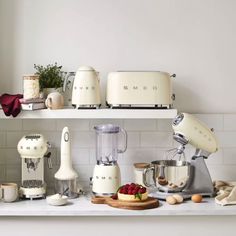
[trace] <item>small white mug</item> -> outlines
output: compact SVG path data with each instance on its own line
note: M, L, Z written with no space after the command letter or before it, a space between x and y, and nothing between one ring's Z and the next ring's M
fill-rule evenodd
M62 109L64 105L64 99L62 95L58 92L53 92L49 94L48 94L47 98L45 102L46 107L53 110L58 109Z
M13 202L17 200L18 196L18 187L16 183L2 183L0 187L1 197L4 202Z

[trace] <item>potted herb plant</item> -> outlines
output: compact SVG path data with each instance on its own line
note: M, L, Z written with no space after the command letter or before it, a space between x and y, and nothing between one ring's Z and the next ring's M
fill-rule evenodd
M62 92L62 90L64 79L63 75L62 66L58 66L56 62L55 64L49 64L46 66L33 64L36 71L35 75L39 75L39 79L40 91L43 92L44 96L46 96L50 93L55 91Z

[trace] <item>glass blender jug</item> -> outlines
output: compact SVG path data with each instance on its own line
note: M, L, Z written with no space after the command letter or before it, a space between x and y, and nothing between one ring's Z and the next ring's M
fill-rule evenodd
M127 134L125 130L116 125L108 124L103 124L94 127L96 134L96 157L97 163L95 166L93 174L93 179L92 183L93 185L92 190L95 195L101 196L112 195L116 192L120 185L120 171L119 167L117 163L118 155L120 153L124 153L127 148ZM121 148L118 147L120 143L119 140L119 136L123 136L123 147Z

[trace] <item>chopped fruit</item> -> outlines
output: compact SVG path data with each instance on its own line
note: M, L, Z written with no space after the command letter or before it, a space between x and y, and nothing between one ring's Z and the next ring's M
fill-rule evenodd
M129 184L127 184L120 187L117 192L118 194L118 198L119 200L130 201L143 201L147 199L148 197L147 189L141 185L133 183Z

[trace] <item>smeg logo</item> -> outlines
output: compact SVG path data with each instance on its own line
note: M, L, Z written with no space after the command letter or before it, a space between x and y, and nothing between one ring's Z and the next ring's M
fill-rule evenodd
M76 89L83 90L95 90L95 87L93 86L78 86L80 87L74 86L74 90L78 90Z
M123 85L123 90L148 90L157 91L158 88L157 85L149 86L142 86L132 85L134 86Z

